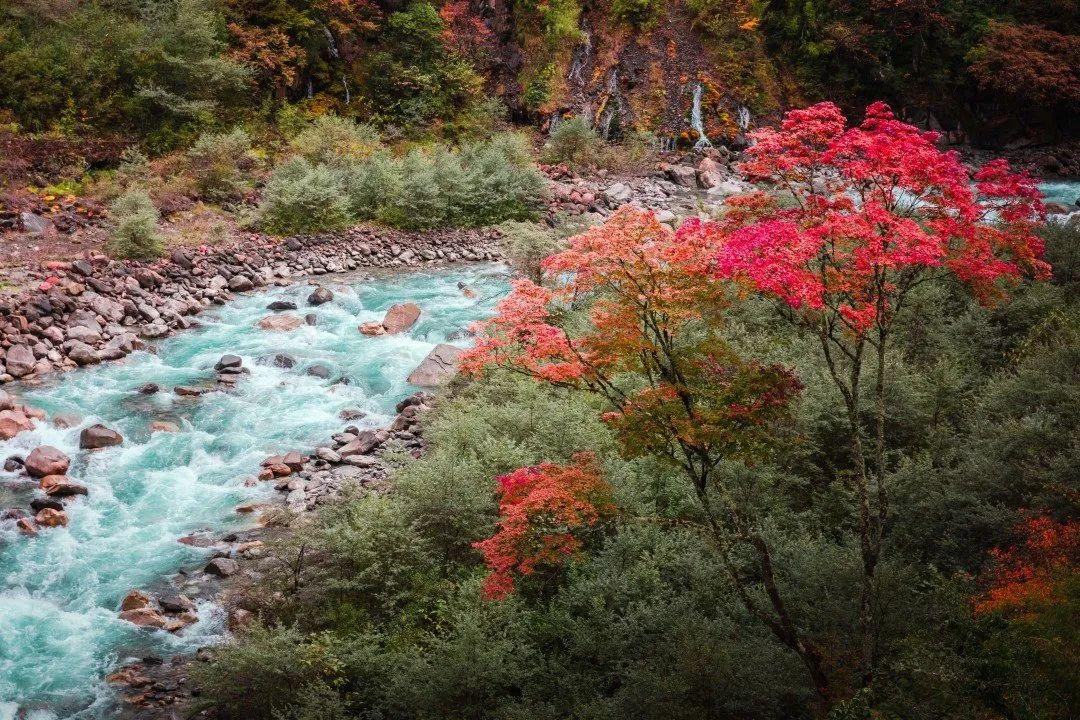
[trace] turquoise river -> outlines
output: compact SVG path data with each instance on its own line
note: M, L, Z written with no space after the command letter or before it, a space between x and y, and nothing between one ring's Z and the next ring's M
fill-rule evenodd
M200 529L221 530L244 523L234 507L274 491L266 486L248 488L242 483L268 454L313 446L346 425L337 415L347 407L369 413L358 425L378 426L390 421L395 403L415 390L404 379L433 347L488 313L507 286L504 267L478 265L369 278L321 278L336 293L333 303L306 308L307 283L248 294L198 317L203 326L158 343L155 352L138 352L119 362L60 375L44 386L8 388L26 402L53 413L74 413L84 418L78 426L62 430L45 423L0 445L0 459L49 443L72 456L71 476L89 487L89 496L68 503L69 527L43 530L37 538L22 537L10 522L0 525L0 719L108 718L116 714L115 700L102 678L128 658L188 652L222 637L221 612L200 605L200 621L177 635L140 630L116 617L119 602L130 589L151 586L182 568L197 567L207 551L177 543L178 538ZM188 398L176 396L170 388L213 378L212 365L225 353L239 354L250 371L233 391ZM408 334L367 338L356 329L360 322L380 319L390 304L412 300L424 311ZM318 323L289 332L267 332L254 327L272 300L295 300L301 313L315 312ZM77 450L79 430L98 421L116 429L126 437L123 445L92 453ZM0 505L26 504L25 477L0 471ZM281 369L258 359L284 352L298 359L295 369ZM330 381L308 376L303 369L317 362L333 369ZM180 433L148 432L153 419L179 423ZM147 396L135 390L145 383L159 383L163 392ZM466 298L458 286L462 281L477 291L475 299ZM350 384L333 384L338 377L348 377Z

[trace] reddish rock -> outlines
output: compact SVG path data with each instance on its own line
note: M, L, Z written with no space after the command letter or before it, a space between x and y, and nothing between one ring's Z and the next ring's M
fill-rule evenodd
M400 303L392 306L387 312L382 323L385 329L388 334L394 334L406 331L412 327L420 317L421 311L419 307L413 303Z
M257 327L264 330L279 332L285 332L294 330L303 324L303 320L298 316L290 314L282 314L276 315L268 316L258 321Z
M20 410L2 410L0 413L0 440L10 440L20 433L26 431L33 429L34 425L32 421L25 413Z
M119 445L123 443L123 437L117 432L101 424L96 424L82 430L80 434L80 449L97 449Z
M178 432L179 428L177 424L166 421L153 421L150 425L150 432Z
M198 617L195 613L189 612L184 612L167 619L165 629L169 632L176 632L198 621Z
M358 436L356 440L351 441L337 451L340 456L344 458L357 455L364 455L369 453L378 447L389 438L389 434L384 430L369 430L361 432Z
M59 429L66 429L74 427L82 422L82 418L76 414L70 413L60 413L53 416L52 420L52 424Z
M65 497L77 495L87 495L88 491L85 486L75 482L65 475L50 475L41 479L40 484L41 490L51 497Z
M21 533L28 536L36 536L38 533L36 524L33 519L25 517L16 520L16 525Z
M108 675L105 680L111 684L121 684L136 688L144 687L152 683L151 679L141 673L141 667L137 665L133 665L125 667L118 671Z
M292 474L292 469L287 465L282 463L268 466L269 471L270 470L274 477L286 477Z
M119 612L119 618L142 628L159 629L165 629L167 624L166 619L159 613L155 610L149 607L145 607Z
M45 508L38 512L35 518L38 525L44 527L66 527L68 524L68 517L64 511L51 508Z
M176 386L174 389L175 394L182 396L189 396L196 397L206 394L211 391L207 388L203 388L191 386Z
M274 478L274 473L269 468L265 467L260 469L257 476L258 480L262 481L266 481L270 480Z
M6 368L8 373L17 378L23 377L33 372L36 366L36 359L30 349L25 345L19 345L11 346L7 351L5 359Z
M294 451L286 454L281 462L295 472L302 470L305 460L304 456L299 453Z
M120 611L128 611L146 608L152 608L152 601L149 595L142 591L138 590L131 590L124 598L121 603Z
M359 326L359 331L363 334L369 336L378 336L386 334L386 329L382 323L372 321L374 322L366 322Z
M70 465L70 460L67 455L54 447L45 445L34 449L25 460L26 471L33 477L38 478L54 475L62 475L66 473Z

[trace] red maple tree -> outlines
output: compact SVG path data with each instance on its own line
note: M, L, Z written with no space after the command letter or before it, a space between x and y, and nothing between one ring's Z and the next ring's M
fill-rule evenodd
M1043 245L1036 232L1045 215L1037 185L1029 176L1012 172L1004 160L993 161L972 174L954 153L937 148L938 135L898 121L883 102L869 106L863 123L849 128L841 111L830 102L787 113L779 129L757 130L742 170L749 179L772 186L773 194L760 193L737 201L733 217L695 230L713 239L717 249L714 271L779 300L787 318L817 336L826 366L847 410L850 452L854 469L863 575L861 607L863 683L870 683L874 668L874 579L889 515L886 470L885 402L889 375L887 355L893 324L911 290L931 278L950 275L968 286L979 300L990 302L1003 296L1008 286L1026 276L1047 278L1050 267L1041 260ZM873 454L869 460L863 446L864 369L873 372Z

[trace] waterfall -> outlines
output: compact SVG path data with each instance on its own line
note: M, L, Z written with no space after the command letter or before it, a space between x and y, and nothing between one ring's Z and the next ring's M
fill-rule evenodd
M619 107L618 90L618 70L614 69L609 76L605 104L599 120L598 124L602 137L606 140L610 139L612 126L616 119Z
M322 27L327 43L327 47L328 53L331 59L338 59L340 56L336 41L332 33L328 27L324 25ZM351 103L351 95L346 76L343 71L340 78L343 85L345 96L345 104L348 105Z
M751 118L750 110L745 105L739 105L737 111L737 116L736 120L739 128L744 132L749 129Z
M701 104L703 93L703 84L699 82L695 84L693 95L693 101L691 117L691 126L698 134L699 138L693 147L696 151L707 147L713 147L705 132L704 128Z

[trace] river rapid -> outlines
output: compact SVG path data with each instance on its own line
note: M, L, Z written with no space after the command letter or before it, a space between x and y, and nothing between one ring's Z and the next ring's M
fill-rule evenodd
M252 522L234 511L237 505L267 496L268 484L244 487L266 455L310 447L342 429L341 410L358 409L368 415L352 424L375 428L392 420L395 403L415 390L404 378L438 342L467 343L459 332L489 313L507 287L505 267L478 265L358 278L320 278L336 295L332 302L312 309L305 304L312 287L304 283L252 293L198 317L203 327L158 343L155 352L138 352L119 362L63 374L43 386L6 388L48 414L73 413L83 419L71 429L58 429L47 422L0 445L0 459L49 443L73 458L69 476L88 487L90 495L68 502L69 527L42 530L36 539L19 535L12 522L0 523L0 719L54 720L114 717L116 700L102 677L131 658L189 652L222 638L223 620L215 606L200 604L198 622L177 634L139 629L116 616L120 600L133 588L153 587L181 569L201 566L207 551L176 542L179 538L198 530L220 531ZM250 371L231 392L215 392L196 398L177 396L171 388L213 380L213 364L225 353L239 354ZM411 301L423 308L421 318L408 333L368 338L357 331L360 322L380 320L392 303ZM269 332L254 327L274 299L297 302L297 314L315 313L317 322L289 332ZM123 445L92 452L78 450L79 430L98 421L124 434ZM24 475L0 472L0 506L27 507L34 485ZM292 369L276 368L268 359L281 352L298 360ZM153 420L176 422L181 431L149 433ZM331 368L329 380L306 375L305 369L316 363ZM143 395L135 389L149 382L162 386L159 394ZM476 297L466 297L458 283L472 287Z

